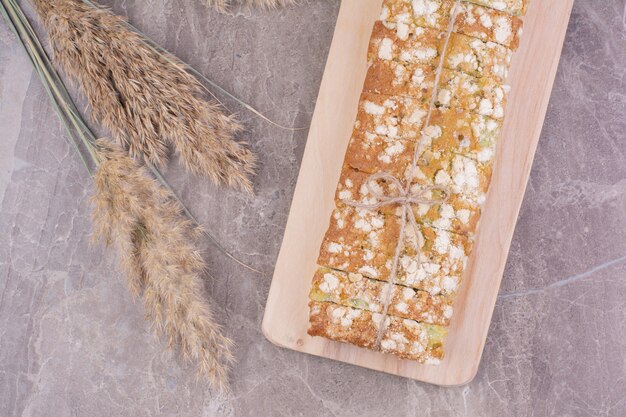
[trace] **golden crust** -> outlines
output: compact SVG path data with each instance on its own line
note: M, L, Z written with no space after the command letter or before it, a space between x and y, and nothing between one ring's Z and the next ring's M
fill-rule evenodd
M477 204L463 198L453 193L444 203L430 206L422 204L414 207L414 212L419 223L433 227L438 229L450 231L462 235L474 236L476 232L480 218L481 212L481 207Z
M452 300L446 296L431 295L430 293L398 285L391 286L387 283L367 278L361 274L347 273L322 267L316 271L309 299L322 302L330 302L353 308L365 310L375 313L382 313L387 293L390 301L388 311L390 315L426 323L448 326L452 315Z
M385 332L381 341L381 351L385 353L390 353L405 359L416 360L422 363L435 365L439 364L444 355L444 349L443 342L448 330L444 327L426 325L410 320L389 316L390 319Z
M426 150L414 172L412 192L418 192L420 188L438 185L446 187L450 192L448 199L441 204L414 204L412 208L418 222L427 225L465 235L474 236L481 213L481 206L488 188L491 169L477 161L467 161L464 156L436 153ZM374 205L380 201L371 196L371 188L385 195L399 195L396 187L384 181L366 184L371 174L377 172L375 163L360 158L354 165L345 165L337 187L336 198L337 206L342 209L348 201ZM407 156L404 165L396 171L389 171L399 179L404 180L410 177L412 162ZM397 205L382 206L377 211L381 213L399 215L400 211ZM434 200L442 198L443 194L436 190L424 193L423 197ZM367 169L372 167L373 171L369 172L353 169L355 166ZM340 210L335 212L334 216L341 220ZM368 220L373 221L373 213ZM471 176L465 178L466 174Z
M313 301L309 303L310 311L309 316L310 326L308 330L309 335L322 337L332 340L351 344L361 347L393 354L400 357L430 364L438 364L444 355L443 346L446 331L444 327L419 323L411 320L390 316L383 319L382 315L329 303ZM385 326L380 348L376 344L380 325Z
M390 96L365 92L361 96L355 126L355 130L357 130L391 138L400 138L408 140L417 140L419 132L423 126L428 110L428 105L417 99L406 97Z
M438 64L440 55L444 44L442 33L434 29L418 27L414 27L406 34L405 39L400 38L395 31L386 27L380 21L375 24L368 52L368 62L373 64L376 60L395 61L407 63L426 65L434 67ZM474 76L491 78L502 84L507 78L512 55L511 49L492 41L486 41L459 33L452 33L448 45L444 62L444 67L465 72Z
M461 108L481 115L499 119L503 119L509 87L491 78L478 78L461 71L456 71L444 68L441 73L435 105L439 107L450 108ZM433 91L435 76L434 68L427 65L413 64L402 62L377 59L370 63L364 86L364 92L392 96L416 98L424 103L429 103Z
M519 16L523 16L526 12L527 7L530 0L467 0L467 1L490 8L496 9L512 15Z
M417 142L381 136L372 133L355 130L349 144L346 154L344 163L350 167L361 172L370 174L382 172L386 172L399 178L403 178L407 169L412 163Z
M518 49L519 41L522 32L523 23L521 19L501 11L469 3L461 2L461 7L455 22L455 31L470 36L486 41L494 42L514 50Z
M420 0L416 1L410 0L385 0L381 14L380 19L388 27L396 28L396 25L412 25L437 29L443 31L447 29L455 3L455 0ZM400 32L405 29L399 28Z
M417 235L412 228L406 228L406 236L400 256L396 283L427 291L432 294L443 294L451 297L455 296L461 283L467 262L473 248L474 241L472 236L462 235L433 227L422 225Z
M420 155L416 169L413 173L412 183L417 187L435 185L445 187L451 195L457 195L461 198L481 206L484 202L491 180L493 168L493 161L482 162L476 159L443 151L435 151L428 149Z
M388 281L391 275L392 261L398 244L401 219L395 214L387 214L358 209L347 206L336 209L322 244L318 261L319 265L349 273L359 273L366 277L383 281ZM454 295L461 280L462 275L473 245L473 237L422 225L418 236L410 226L406 227L406 238L401 248L396 283L427 291L434 295L439 294ZM416 254L420 247L420 257Z
M517 49L523 23L521 19L508 13L491 8L465 2L461 2L454 24L454 32L477 38L484 41L489 41L501 44L513 50ZM398 35L410 32L416 27L423 27L435 29L441 31L446 31L449 25L456 2L452 0L385 0L381 14L381 20L388 29L395 30Z
M502 83L506 81L511 60L512 54L511 50L503 46L493 42L487 42L461 34L453 33L452 32L444 60L445 67L449 69L463 71L476 77L488 77Z
M432 66L420 64L410 64L405 62L386 60L377 58L370 62L365 82L363 91L373 93L396 96L406 96L415 98L427 103L429 102L432 94L435 80L435 73Z
M378 326L374 323L371 312L342 307L335 304L311 301L309 304L310 309L308 334L312 336L318 336L341 342L349 343L361 347L371 349L376 349L376 344L378 332Z
M495 156L496 145L500 135L501 123L500 121L459 109L440 108L432 111L429 126L424 131L424 139L426 147L434 152L444 152L458 154L483 162L492 161Z
M414 27L405 33L398 34L396 30L388 28L379 20L375 24L370 42L368 54L368 62L372 62L377 59L406 62L416 64L424 64L434 66L438 64L443 46L443 35L440 31L428 28Z
M372 190L378 194L387 195L397 195L399 191L395 185L386 181L368 181L372 174L356 170L348 166L344 165L337 188L336 195L336 207L343 208L351 202L356 202L369 205L378 203L381 201L372 195ZM373 212L377 212L391 214L396 211L396 207L391 205L389 206L384 206ZM359 215L363 216L372 210L359 209ZM367 220L375 223L379 220L372 218Z
M360 273L369 277L380 279L389 276L388 261L393 257L398 240L400 224L396 216L386 216L382 213L374 211L343 206L334 210L329 226L322 243L318 259L318 264L323 266L348 272Z
M437 96L435 103L437 107L454 108L464 109L481 115L499 119L503 119L506 105L509 87L491 78L478 78L461 71L455 71L443 68L439 81Z

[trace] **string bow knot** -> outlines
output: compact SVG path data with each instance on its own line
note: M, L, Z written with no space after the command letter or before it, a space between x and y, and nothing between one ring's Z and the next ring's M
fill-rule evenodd
M403 209L400 238L398 246L402 245L404 234L404 230L406 222L410 224L414 231L416 236L419 236L420 228L415 216L412 206L421 204L431 206L444 203L449 197L449 192L446 187L433 185L433 186L416 187L411 185L410 180L405 187L398 178L386 172L382 172L370 175L365 182L368 193L378 201L375 203L365 203L354 201L344 201L345 204L357 208L369 210L377 210L384 207L396 205L401 206ZM374 187L373 184L378 184L380 181L384 181L391 185L396 194L387 194L382 187ZM432 191L441 191L442 197L433 197ZM417 250L418 262L421 262L421 251L418 244ZM394 259L394 270L397 264L397 259ZM399 250L395 250L398 257L399 255Z
M347 205L357 208L369 210L377 210L383 207L397 205L401 206L403 211L400 226L400 231L390 275L384 297L383 320L379 325L376 345L380 347L385 327L383 323L387 316L392 294L391 287L395 284L402 245L403 244L407 220L413 229L418 240L420 233L420 228L413 212L413 205L424 204L431 206L445 202L449 197L449 192L447 188L437 185L420 187L414 190L409 179L405 187L398 178L385 172L370 175L365 182L369 194L378 201L371 204L353 201L343 201ZM394 186L396 194L387 194L382 187L373 187L380 181L384 181ZM418 241L416 249L418 264L421 264L421 249ZM433 197L431 191L438 191L442 192L442 197Z

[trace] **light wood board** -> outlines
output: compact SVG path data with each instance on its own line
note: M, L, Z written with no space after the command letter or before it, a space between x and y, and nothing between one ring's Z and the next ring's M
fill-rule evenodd
M524 35L519 49L514 56L509 82L512 88L492 182L474 250L455 307L455 312L446 343L446 357L439 366L424 365L345 344L307 335L308 319L308 296L319 250L334 204L333 200L344 156L351 133L366 72L366 53L372 27L381 10L382 0L343 0L312 122L282 246L277 262L263 321L263 332L270 341L283 347L444 386L461 385L472 380L478 369L514 230L546 112L571 11L573 0L532 0L525 20Z

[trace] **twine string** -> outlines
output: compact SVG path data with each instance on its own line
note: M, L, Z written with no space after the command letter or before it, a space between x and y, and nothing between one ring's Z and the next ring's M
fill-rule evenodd
M365 183L368 194L378 201L375 203L364 203L353 201L344 201L344 203L355 208L373 211L378 210L384 207L396 205L403 207L403 213L400 218L405 222L408 222L418 237L420 232L420 227L415 216L412 205L426 205L430 207L436 205L441 204L448 200L449 196L449 191L447 187L437 186L438 185L418 187L416 190L406 189L398 178L386 172L381 172L370 175L367 179ZM395 189L397 194L387 194L378 187L374 187L373 184L377 184L382 181L390 185L389 189ZM439 191L443 195L440 197L432 197L432 191ZM421 262L421 252L418 246L417 250L418 262ZM394 258L394 264L397 262Z
M428 110L420 139L415 147L412 162L412 168L405 184L394 176L385 172L375 173L368 177L365 183L369 193L379 201L376 203L370 204L353 201L344 201L345 205L367 210L377 210L384 207L396 205L400 206L402 210L398 240L395 250L392 266L387 284L383 291L383 309L379 323L375 323L378 327L378 333L375 347L380 348L387 325L388 310L392 301L393 288L396 282L401 252L405 237L407 223L411 226L418 241L415 247L418 265L422 264L422 252L419 238L421 230L413 211L413 206L421 204L431 207L442 203L448 200L450 193L448 188L438 185L419 187L413 192L412 179L418 164L418 159L424 149L426 132L429 127L438 92L439 83L449 42L453 32L456 19L460 11L461 0L456 0L451 13L441 54L435 73L434 85L429 104ZM385 180L396 189L396 194L388 194L371 185ZM443 196L438 198L432 198L431 191L440 191Z
M374 203L365 203L354 201L344 201L345 204L355 208L373 211L386 207L396 205L402 207L399 236L395 250L388 285L383 289L384 306L380 323L377 323L379 329L376 344L379 345L384 334L385 320L389 306L391 302L392 288L396 280L402 246L405 237L407 224L413 229L415 236L419 236L421 230L413 211L413 205L426 205L430 207L447 201L450 193L446 187L436 185L419 187L413 191L411 186L404 187L402 183L397 177L385 172L371 174L364 183L368 193L378 201ZM386 182L396 193L388 193L381 191L382 187L372 186L382 181ZM418 241L416 249L418 264L421 264L421 248ZM441 191L442 197L436 197L432 196L432 191Z

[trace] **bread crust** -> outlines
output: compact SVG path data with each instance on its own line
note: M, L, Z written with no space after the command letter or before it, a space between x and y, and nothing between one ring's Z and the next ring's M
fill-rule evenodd
M310 295L311 300L323 302L329 302L353 308L365 310L375 313L382 313L387 296L390 301L388 312L391 315L424 323L448 326L452 315L452 299L439 295L433 295L427 292L399 285L388 286L387 283L365 277L361 274L347 273L328 268L320 267L315 274Z
M519 44L519 39L522 34L523 21L518 17L507 12L463 1L459 4L453 28L454 32L477 38L483 41L495 42L516 51ZM448 28L456 0L385 0L381 14L380 19L387 28L394 30L400 34L412 31L414 27L424 27L444 31Z
M417 361L423 363L438 363L444 357L443 342L446 332L445 327L420 323L415 321L391 316L385 318L381 315L364 310L359 310L330 303L311 301L309 305L310 309L310 326L307 333L312 336L319 336L373 350L380 350L385 353L390 353L403 358ZM380 325L384 327L381 347L375 346Z

